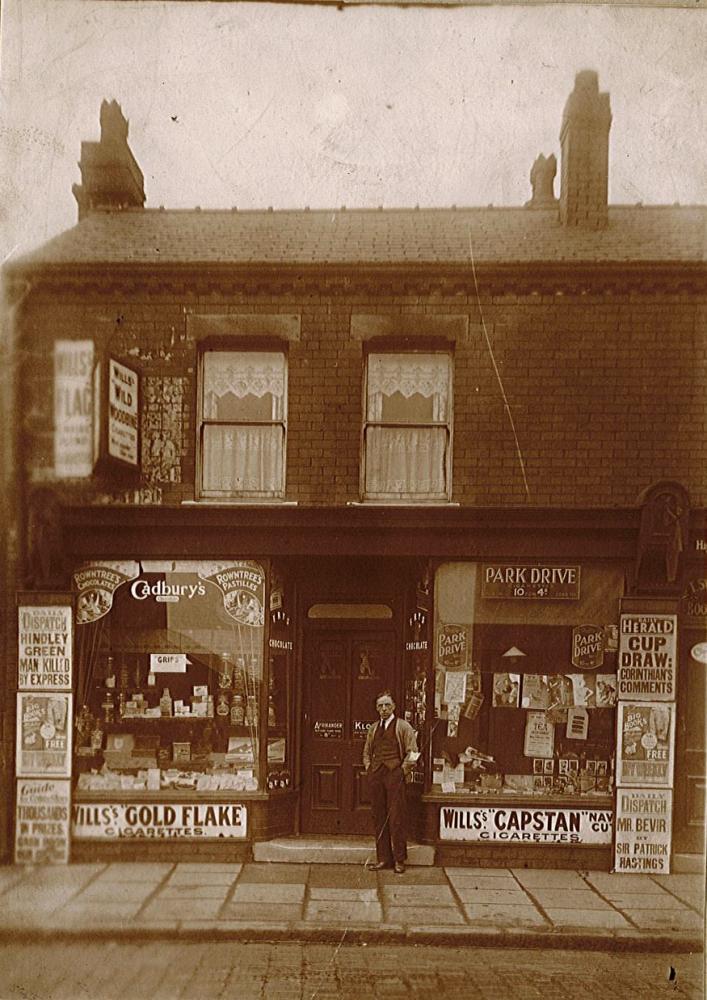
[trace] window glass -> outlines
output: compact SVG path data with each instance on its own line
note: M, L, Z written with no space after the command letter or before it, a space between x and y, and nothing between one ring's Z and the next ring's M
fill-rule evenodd
M547 567L446 563L436 570L434 648L435 676L432 763L433 791L442 794L491 794L542 796L607 796L611 791L613 778L619 600L624 588L624 570L599 566Z
M366 397L364 495L369 499L404 499L422 500L449 499L449 471L451 358L446 353L410 354L371 354L368 358Z
M285 465L284 463L287 373L285 355L279 352L207 351L203 357L202 379L201 446L201 492L202 496L255 497L283 496Z
M135 564L136 569L110 594L98 586L114 571L107 565L76 572L78 677L75 749L79 791L116 790L138 793L174 789L198 792L230 790L256 791L263 787L259 766L259 738L263 696L264 574L258 563L247 561L224 564L172 564L172 568ZM92 589L82 586L81 580L93 580Z

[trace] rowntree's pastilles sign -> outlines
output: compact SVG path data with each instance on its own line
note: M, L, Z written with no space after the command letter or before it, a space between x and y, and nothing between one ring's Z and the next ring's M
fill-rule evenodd
M505 564L484 564L482 576L482 598L493 599L575 600L580 600L580 567L576 565L552 566L547 565Z
M545 807L541 808L452 806L440 808L440 839L450 841L545 844L606 845L612 842L612 812L605 810L575 809Z
M638 613L640 614L621 614L620 628L619 655L617 673L618 698L628 700L673 701L676 696L677 615Z

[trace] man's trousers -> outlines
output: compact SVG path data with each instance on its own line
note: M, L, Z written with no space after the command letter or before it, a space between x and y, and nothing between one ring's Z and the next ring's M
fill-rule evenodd
M405 784L403 770L399 766L391 770L383 765L368 775L372 811L375 830L377 862L391 866L395 863L405 863L407 855L405 801Z

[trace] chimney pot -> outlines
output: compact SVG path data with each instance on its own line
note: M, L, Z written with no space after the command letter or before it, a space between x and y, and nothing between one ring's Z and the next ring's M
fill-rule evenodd
M555 156L551 155L547 158L541 153L534 162L530 172L530 178L532 189L532 195L531 200L527 202L525 207L534 208L544 208L553 207L558 204L554 194L554 180L557 169L557 162Z

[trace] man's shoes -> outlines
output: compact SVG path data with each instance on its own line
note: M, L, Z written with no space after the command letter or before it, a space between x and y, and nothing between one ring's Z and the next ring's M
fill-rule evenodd
M372 863L367 864L367 869L373 871L377 871L386 869L390 869L392 867L389 863L382 861L378 862Z
M404 863L396 862L394 866L394 874L400 875L404 874L406 869Z

